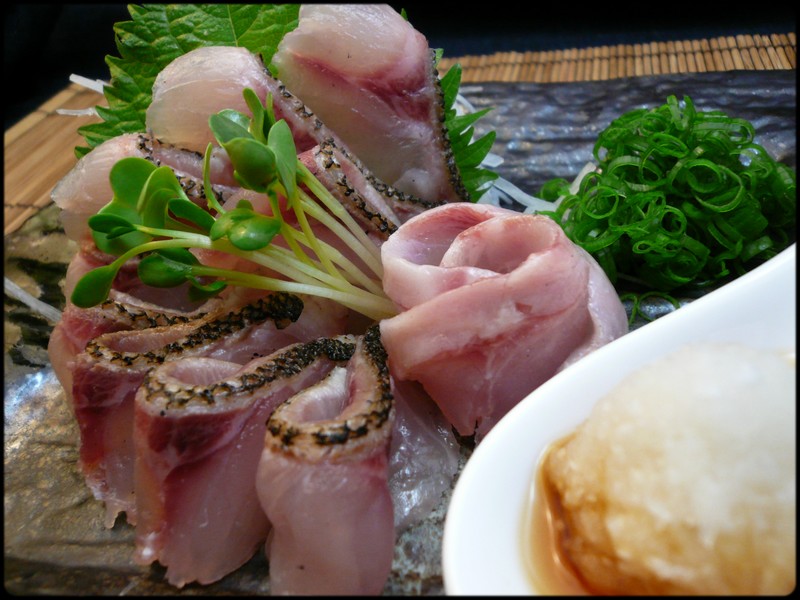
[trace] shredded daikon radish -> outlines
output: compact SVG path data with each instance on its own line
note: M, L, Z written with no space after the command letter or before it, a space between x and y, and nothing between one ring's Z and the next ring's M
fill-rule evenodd
M70 81L77 84L95 91L102 94L104 86L108 85L108 83L102 80L98 79L92 80L88 78L78 75L72 74L69 78Z
M97 115L96 110L92 107L81 109L64 109L60 108L56 110L57 114L69 116L93 116Z
M72 73L68 79L72 82L102 94L104 86L108 85L108 83L99 79L94 80ZM57 114L69 116L97 116L97 112L93 106L81 109L70 109L60 108L56 110Z
M17 284L5 276L4 281L4 290L7 295L25 304L35 312L54 324L59 321L61 317L61 311L43 302L24 290Z

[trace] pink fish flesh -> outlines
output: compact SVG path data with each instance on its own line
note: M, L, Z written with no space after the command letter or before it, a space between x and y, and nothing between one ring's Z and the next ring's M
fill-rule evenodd
M419 380L460 434L484 436L517 402L579 356L626 333L627 317L615 290L595 261L571 242L556 223L547 217L528 215L488 205L454 203L435 208L405 223L382 247L385 292L404 312L381 322L382 338L389 354L392 373L398 380Z
M231 109L252 116L241 92L246 88L252 88L260 98L266 96L264 65L259 58L244 48L222 46L218 47L200 47L177 58L161 71L156 78L153 88L153 99L146 113L146 130L161 143L196 152L203 153L209 143L217 144L208 124L209 116L225 109Z
M118 513L125 511L129 522L134 523L136 519L132 480L133 454L133 399L147 372L156 365L193 356L204 356L241 364L317 333L340 333L345 323L312 314L327 304L311 302L307 309L297 296L275 293L237 310L224 307L205 317L185 323L147 329L107 333L90 341L74 361L72 395L73 405L81 436L80 467L96 498L106 502L106 526L112 526Z
M400 190L429 201L455 201L468 199L457 171L444 127L443 99L431 50L425 37L389 5L347 4L322 4L301 6L298 27L283 38L272 60L277 78L315 114L337 137L350 153L360 158L379 179Z
M54 327L48 343L48 355L54 371L71 403L72 397L72 375L75 357L82 352L90 341L105 333L126 330L140 329L188 322L189 320L202 317L221 303L219 299L212 299L194 311L189 312L179 311L145 302L128 294L112 290L108 300L98 306L87 309L78 308L68 300L59 322Z
M399 381L393 378L392 381L396 415L390 448L389 485L393 501L395 528L398 533L423 521L440 502L445 491L451 487L459 465L459 446L450 425L438 407L425 392L421 385L412 381Z
M147 112L148 136L158 141L162 149L172 147L174 156L162 155L162 162L199 178L199 171L191 166L192 154L204 151L207 144L215 142L207 125L208 117L222 109L231 108L250 115L241 94L245 87L252 88L265 103L268 94L272 94L276 117L286 119L292 130L299 154L316 146L330 145L336 149L338 161L349 171L351 180L356 175L353 169L360 171L358 176L369 181L368 206L396 225L424 209L448 200L433 192L423 198L389 184L370 170L374 158L365 155L366 164L349 151L341 140L353 138L356 133L334 130L324 124L301 101L288 92L282 83L271 76L258 57L243 49L220 46L195 49L176 59L160 73L154 86L154 100ZM225 161L220 159L219 174L211 179L216 183L231 185L235 182L222 166ZM460 181L450 156L438 157L436 165L449 165L450 172L447 176L450 180ZM436 101L436 119L440 117L439 98L419 98L416 103L430 112L434 108L425 103ZM437 146L448 150L446 133L441 130L441 122L433 121L440 139ZM403 144L415 143L417 153L425 150L428 139L407 140ZM431 179L432 166L427 164L424 176ZM430 60L427 56L423 71L430 71ZM421 179L421 172L407 178ZM392 213L395 204L400 221ZM359 181L355 186L360 190L365 189ZM434 76L432 89L439 85ZM217 95L209 90L224 90ZM224 154L216 145L214 151ZM178 148L194 152L179 152Z
M324 380L296 395L276 409L269 420L257 474L257 492L263 508L273 526L267 543L271 594L333 594L356 595L381 593L391 569L395 537L392 501L388 481L388 456L394 416L393 399L386 358L377 327L372 327L359 339L355 353L347 366L336 369Z
M135 562L145 564L157 561L167 568L167 581L178 587L194 581L206 584L217 580L244 564L265 541L270 525L256 492L256 473L264 443L267 419L276 407L298 392L314 384L339 364L346 364L355 347L352 335L288 346L244 366L206 358L188 358L163 365L150 372L137 394L135 405L135 474L137 514Z
M132 133L118 136L105 141L80 159L74 167L56 185L51 195L52 201L61 208L60 218L69 239L80 242L91 235L86 221L112 200L113 194L109 178L112 167L123 158L136 157L148 160L157 166L166 165L172 168L188 197L203 207L207 205L203 183L202 155L163 144L144 134ZM222 149L217 148L212 155L210 178L217 196L221 202L234 195L242 195L243 191L234 178L229 159Z

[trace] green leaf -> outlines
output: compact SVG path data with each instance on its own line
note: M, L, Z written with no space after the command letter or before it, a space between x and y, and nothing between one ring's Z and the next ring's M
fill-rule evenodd
M132 20L118 23L114 26L118 56L107 56L106 60L110 73L110 85L103 90L109 107L95 107L103 122L87 125L78 130L89 146L76 149L76 155L81 156L104 141L124 133L145 131L145 112L152 99L152 87L158 73L174 59L198 47L215 46L230 46L243 47L261 56L265 64L269 64L282 37L297 26L299 4L260 5L256 4L154 4L141 6L128 5Z
M189 289L188 294L189 299L193 301L200 301L215 297L228 286L224 281L216 280L206 284L201 283L198 279L195 278L190 280L191 286Z
M139 196L149 177L157 169L152 163L144 159L136 157L127 157L116 162L109 173L109 180L114 195L111 201L99 211L95 217L115 217L122 220L129 228L143 223L137 208ZM98 249L112 255L120 255L126 251L151 239L149 235L136 231L123 234L113 226L106 231L96 229L90 224L93 230L92 236ZM116 227L124 227L121 221Z
M275 154L279 180L286 190L287 198L291 200L295 198L297 194L297 152L294 140L290 129L285 120L280 120L269 130L268 144Z
M477 201L484 192L487 183L498 178L497 174L488 169L480 166L483 160L490 152L495 139L495 132L491 131L477 139L473 139L474 130L472 126L490 110L486 109L458 116L454 107L460 85L462 71L460 64L454 64L440 80L445 106L445 125L456 165L471 201Z
M276 157L274 151L267 146L250 137L251 138L236 138L222 144L234 167L234 177L244 187L260 193L265 193L276 178Z
M274 114L263 105L253 90L246 87L242 94L253 115L252 119L236 111L225 110L213 115L209 119L209 126L217 141L226 151L234 168L234 177L245 187L265 194L277 179L283 186L287 197L291 200L297 195L297 151L291 130L285 120L274 122ZM206 169L210 157L206 156ZM271 96L267 99L271 107Z
M230 109L226 109L209 117L209 127L217 140L223 146L232 140L239 138L254 138L249 129L250 119L237 111Z
M213 216L192 202L182 198L173 198L168 201L168 210L177 217L185 220L197 226L202 232L207 234L215 221Z
M274 111L273 97L271 92L268 92L266 99L266 102L264 106L265 111L267 120L270 127L276 123L277 121Z
M99 213L89 218L87 222L90 228L94 231L107 234L116 229L121 228L132 228L131 224L126 218L111 214L103 214Z
M219 214L224 214L225 212L224 208L220 204L212 185L210 178L210 163L213 150L213 145L209 143L204 154L203 167L203 179L204 193L208 209L213 210Z
M141 191L150 176L157 167L151 162L145 159L137 157L126 157L116 162L109 173L110 183L117 203L135 209L138 203Z
M137 270L138 276L143 283L152 287L165 288L178 287L193 276L193 265L198 262L188 250L182 249L172 249L180 252L171 252L163 249L142 258L139 263ZM191 260L186 258L185 253L190 256Z
M459 166L466 170L473 170L477 169L490 150L494 142L496 135L496 131L490 131L483 136L471 142L464 150L461 154L460 159Z
M280 230L281 224L279 220L256 214L247 220L237 221L231 228L228 234L229 239L233 245L242 250L249 251L254 251L266 247Z
M236 208L219 217L211 228L209 236L213 242L226 236L233 245L242 250L249 251L258 250L267 246L280 231L281 227L281 219L271 217L255 212L249 202L245 200L240 200Z
M71 295L71 302L79 308L90 308L100 304L105 301L109 294L114 280L118 271L118 267L114 263L94 269L85 274L76 284Z
M262 143L266 143L270 129L274 123L274 114L267 112L255 92L250 88L244 88L243 95L245 101L253 116L249 125L245 125L248 129L253 137ZM271 93L268 99L271 106Z
M482 117L492 110L487 108L482 110L455 116L448 121L449 127L455 131L463 131L472 125Z
M137 211L141 215L142 225L159 229L170 228L174 229L177 224L174 220L170 218L167 209L170 201L176 198L183 199L190 202L183 191L174 173L170 167L162 166L153 171L147 181L141 193L137 207Z
M440 83L444 97L444 105L449 109L453 107L458 93L462 72L461 64L454 64L440 80Z

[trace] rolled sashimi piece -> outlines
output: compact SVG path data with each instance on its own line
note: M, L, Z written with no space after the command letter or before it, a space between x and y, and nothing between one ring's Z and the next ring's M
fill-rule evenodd
M615 290L595 260L568 239L559 226L547 216L528 215L489 205L453 203L432 209L405 223L382 247L385 293L403 310L399 315L381 322L381 332L394 378L420 382L460 434L484 436L514 405L557 372L590 351L628 332L626 312Z
M377 327L373 326L358 340L355 352L347 365L335 369L316 385L296 395L276 409L269 420L257 474L257 492L263 508L273 527L266 546L270 567L270 590L272 594L376 595L382 591L391 570L395 537L392 501L388 481L388 457L394 418L393 398L385 354Z
M51 365L64 390L68 400L72 403L72 373L76 356L81 353L89 342L103 334L117 331L132 330L182 323L202 317L220 305L220 299L211 299L195 310L186 312L155 305L125 293L111 290L108 300L95 307L86 309L78 308L68 300L59 322L54 327L48 342L48 354Z
M434 64L434 57L425 37L389 5L361 4L320 4L301 6L297 28L285 35L272 59L276 77L318 117L352 155L357 156L376 177L390 186L428 201L441 202L469 199L455 164L444 124L443 98Z
M208 585L243 565L265 541L270 524L256 493L256 472L263 448L267 420L276 407L293 395L323 379L333 369L349 360L356 345L352 335L294 344L244 365L206 358L188 358L157 367L147 377L136 396L134 437L136 446L135 480L137 513L135 562L145 565L157 561L167 569L166 580L179 588L192 581Z
M80 468L95 497L106 503L106 527L112 527L119 512L125 512L129 523L136 523L136 508L133 490L133 400L148 371L158 365L195 356L202 356L241 364L317 334L341 334L345 324L344 310L339 321L314 314L327 309L329 302L311 302L306 306L300 298L286 293L274 293L234 310L224 306L200 319L144 329L106 333L90 341L83 352L76 356L72 370L72 404L80 432Z

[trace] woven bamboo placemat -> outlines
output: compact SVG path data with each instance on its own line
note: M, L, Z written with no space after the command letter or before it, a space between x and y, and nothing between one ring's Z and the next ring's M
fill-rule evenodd
M744 35L707 39L534 52L506 52L480 56L446 57L442 59L440 72L444 72L457 61L462 67L462 82L576 82L664 74L695 73L734 70L767 70L796 69L796 33L767 35ZM75 164L74 146L85 145L76 128L94 121L96 117L61 115L56 110L89 108L104 102L102 95L75 84L70 85L5 132L4 236L14 232L28 219L50 203L50 194L54 186Z
M543 83L603 80L651 75L712 72L734 70L763 70L796 69L796 33L765 35L742 35L696 40L657 42L535 52L506 52L489 55L442 59L440 72L444 72L456 62L462 66L462 83L490 82L536 82Z

